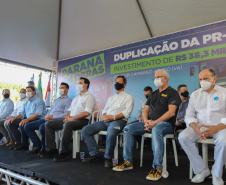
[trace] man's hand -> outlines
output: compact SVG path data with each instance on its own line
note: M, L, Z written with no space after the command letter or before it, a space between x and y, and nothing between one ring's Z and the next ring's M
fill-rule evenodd
M181 121L181 123L185 123L185 118L182 118Z
M140 122L143 121L142 115L141 117L139 114L138 119Z
M204 137L204 139L205 139L210 136L219 131L218 128L218 126L212 126L202 125L207 128L207 129L201 132L201 133Z
M19 124L19 126L24 126L29 122L28 119L23 119Z
M53 116L51 115L47 115L46 117L45 115L45 120L48 121L53 119Z
M75 120L74 119L68 116L66 117L65 118L63 122L67 122Z
M146 130L150 132L153 127L157 124L155 121L151 120L146 120L144 121L145 125L144 124L145 129L143 130Z
M181 126L182 125L179 120L176 120L176 126Z
M14 121L15 119L15 118L11 116L12 117L10 117L6 120L8 120L7 126L8 125Z
M107 115L103 116L103 121L105 122L109 122L114 120L114 116L112 115Z

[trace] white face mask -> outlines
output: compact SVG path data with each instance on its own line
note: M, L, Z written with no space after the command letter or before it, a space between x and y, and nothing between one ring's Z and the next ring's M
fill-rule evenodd
M62 96L64 93L64 89L59 89L59 92L58 93Z
M77 88L81 93L84 89L84 88L82 84L78 84Z
M210 88L212 84L213 83L205 80L202 80L200 83L201 87L203 90L207 90L210 89Z
M25 98L26 94L22 93L19 93L19 97L22 99Z
M26 96L29 98L31 98L33 96L32 93L33 92L26 92Z
M159 88L164 84L161 82L161 78L155 78L154 83L157 88Z

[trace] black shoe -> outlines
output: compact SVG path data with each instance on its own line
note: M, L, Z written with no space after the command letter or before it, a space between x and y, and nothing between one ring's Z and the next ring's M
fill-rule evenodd
M9 150L15 150L13 149L19 146L19 145L17 142L16 144L10 147L9 146Z
M56 149L52 149L54 150L50 150L46 152L45 153L40 155L41 158L53 158L57 153L58 155L58 150Z
M53 161L58 162L66 161L69 157L67 154L68 153L61 153L57 155L56 155L53 160Z
M14 150L28 150L28 146L26 145L20 145L16 147L15 146Z
M112 159L105 159L105 162L104 167L108 168L112 168L113 167L112 163Z
M38 154L39 156L47 152L45 149L41 148L40 152Z
M39 147L35 147L31 150L27 151L27 153L34 154L39 153L41 149L40 145Z
M81 161L84 162L95 162L101 159L101 157L97 155L93 156L88 157L90 158L85 158Z

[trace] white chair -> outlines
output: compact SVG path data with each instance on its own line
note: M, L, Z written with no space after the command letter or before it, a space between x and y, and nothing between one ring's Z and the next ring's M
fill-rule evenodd
M176 145L175 139L175 135L173 134L168 134L164 136L164 150L163 165L163 172L167 171L167 165L166 150L166 139L172 139L173 147L175 161L175 165L178 166L178 159ZM150 133L146 133L142 136L141 145L140 160L140 167L142 167L143 161L143 156L144 140L146 138L151 138L152 136L152 134Z
M201 143L202 145L202 155L203 159L206 164L207 168L208 166L208 145L210 144L214 144L214 141L216 141L212 138L208 138L205 140L200 138L200 140L199 138L196 142L198 148L198 143ZM191 164L190 165L189 178L192 179L193 175L193 170ZM226 163L225 165L225 170L226 168Z
M81 129L79 130L74 130L72 131L73 145L73 151L72 158L76 158L76 153L79 152L80 152L80 145L81 133ZM96 110L98 111L94 111L92 114L91 119L91 123L95 122L95 120L94 120L96 117L96 121L100 121L102 118L102 110Z

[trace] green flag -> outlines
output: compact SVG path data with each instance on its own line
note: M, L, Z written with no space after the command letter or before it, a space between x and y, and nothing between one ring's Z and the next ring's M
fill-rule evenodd
M43 100L43 98L42 85L41 81L42 73L39 74L38 88L41 92L41 96Z

